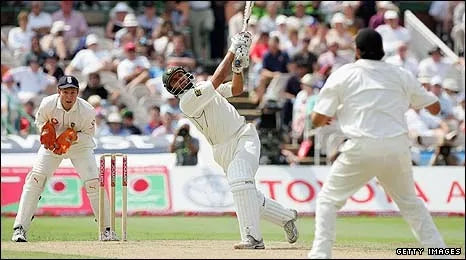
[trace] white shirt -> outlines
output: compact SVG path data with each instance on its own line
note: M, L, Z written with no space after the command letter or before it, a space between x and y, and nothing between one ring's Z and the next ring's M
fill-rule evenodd
M406 119L409 131L415 133L420 136L435 136L434 131L431 130L432 127L429 127L428 123L424 121L425 120L421 117L420 113L418 113L413 109L409 109L405 114Z
M55 84L57 80L53 77L43 72L41 68L36 72L33 72L29 66L21 66L23 67L18 67L11 70L11 73L15 81L19 83L19 96L27 93L31 95L36 95L45 90L48 85Z
M204 81L198 83L195 87L187 91L180 96L180 109L191 122L196 126L199 131L203 133L206 138L211 145L220 144L230 139L241 127L245 125L245 118L239 114L236 108L225 99L232 96L232 87L231 82L220 85L217 89L214 89L211 81Z
M387 58L385 61L388 63L398 66L402 67L407 70L411 72L414 75L412 76L417 76L418 74L418 63L416 59L412 57L408 57L404 60L402 60L400 56L398 54Z
M31 46L31 40L35 33L30 31L24 31L19 27L14 27L16 28L12 28L9 32L8 39L8 44L9 48L16 51L16 50L25 49L22 51L26 52L30 50Z
M35 124L39 132L48 120L54 123L57 137L67 129L71 127L78 132L78 136L77 143L72 144L67 154L72 153L83 148L92 149L95 147L93 137L95 133L95 120L96 114L95 110L88 102L83 99L78 97L76 102L68 112L64 110L58 94L54 94L44 98L41 103L37 112Z
M362 59L353 63L345 65L332 73L319 93L319 99L314 109L315 112L331 117L336 114L344 135L350 138L366 137L375 138L395 137L409 132L405 118L405 113L411 105L414 108L419 109L434 103L438 100L433 94L426 91L411 73L402 68L380 61Z
M92 50L88 49L82 49L84 50L80 50L72 60L69 64L74 68L79 70L84 74L88 74L89 71L96 71L98 67L102 66L102 62L106 60L110 61L110 54L106 51L98 51L96 52Z
M434 62L434 60L430 57L423 59L419 64L419 73L422 75L426 75L431 77L438 76L439 76L444 79L448 72L451 67L451 64L447 63L445 59L440 60L440 62Z
M132 60L126 59L120 62L117 68L117 74L119 79L123 79L127 76L133 73L133 72L138 66L143 68L148 69L150 68L150 64L148 60L145 56L139 56Z
M41 28L46 27L51 27L52 25L52 18L50 14L43 12L39 13L39 15L33 15L35 14L31 12L28 16L28 19L27 30L30 31Z
M277 29L276 18L272 18L267 14L259 19L259 29L264 32L271 32L276 30Z
M401 26L399 26L395 29L391 29L393 28L388 24L384 24L377 27L375 30L381 34L383 42L383 47L386 55L389 56L393 55L396 51L397 48L399 44L399 42L409 42L411 38L409 31L405 28Z

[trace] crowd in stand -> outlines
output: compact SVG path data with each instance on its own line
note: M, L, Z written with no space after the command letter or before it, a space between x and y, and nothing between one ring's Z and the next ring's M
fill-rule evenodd
M225 51L230 37L242 29L244 1L223 2L195 1L167 1L161 6L152 1L141 1L135 7L129 2L84 1L91 5L112 4L106 25L93 28L89 26L83 14L75 8L84 2L59 1L60 9L52 13L43 12L43 1L24 2L24 7L17 17L17 26L1 36L2 60L2 135L9 134L27 135L36 132L33 122L35 110L43 97L56 92L56 82L63 74L72 74L81 79L80 96L93 105L97 112L97 136L125 136L135 134L151 135L155 138L176 133L182 114L178 105L178 100L165 91L160 78L166 66L181 65L193 72L198 80L207 80L212 73L205 65ZM434 30L445 42L450 41L460 57L459 61L445 58L440 48L431 49L427 58L419 60L409 52L412 47L410 31L401 24L402 13L395 3L386 1L256 1L248 26L254 37L251 49L251 64L248 72L247 89L252 103L262 110L262 115L256 122L264 146L263 153L268 154L267 146L276 149L261 163L299 163L301 159L311 155L315 132L310 121L310 115L320 90L331 73L343 65L354 61L354 37L359 29L366 27L374 28L382 35L386 62L403 67L415 75L426 89L439 97L442 108L441 116L432 116L423 110L409 110L406 114L409 130L415 147L437 149L447 146L464 151L464 83L451 76L450 71L464 64L464 1L433 1L429 12L437 23ZM329 155L344 138L339 135L336 121L321 132L323 154ZM300 148L297 153L271 144L276 141L297 144ZM3 61L7 53L18 65ZM134 95L149 102L132 102ZM223 25L219 36L215 32L215 26ZM103 81L103 77L116 80ZM122 87L114 87L116 81Z

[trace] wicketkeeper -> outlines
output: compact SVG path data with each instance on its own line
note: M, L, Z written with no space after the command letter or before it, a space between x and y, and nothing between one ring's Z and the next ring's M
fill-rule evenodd
M35 211L47 181L53 174L64 158L69 158L84 183L95 217L99 216L98 170L93 150L95 146L93 139L95 128L95 119L96 113L93 107L86 101L78 97L79 87L78 80L72 76L63 76L58 83L58 94L51 95L43 99L37 112L35 123L41 133L40 138L41 145L35 163L26 178L21 197L17 214L13 228L14 229L12 240L16 242L27 242L26 234L31 223ZM110 233L109 208L108 197L105 197L105 224L107 228L106 235L106 240L116 240L115 232Z

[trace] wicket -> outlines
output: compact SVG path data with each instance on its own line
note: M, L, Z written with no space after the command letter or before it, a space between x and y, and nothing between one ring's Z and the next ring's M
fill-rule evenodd
M106 157L111 157L110 187L110 232L115 231L115 209L116 205L115 200L115 190L116 168L116 157L122 157L122 208L121 231L122 241L127 241L127 155L120 153L114 153L110 154L102 154L100 158L99 191L99 218L98 222L99 228L99 240L104 240L104 235L105 229L104 225L105 221L104 222L105 215L104 211L105 195L105 161Z

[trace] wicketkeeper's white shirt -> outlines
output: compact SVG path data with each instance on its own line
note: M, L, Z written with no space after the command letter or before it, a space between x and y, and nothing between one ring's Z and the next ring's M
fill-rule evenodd
M95 119L96 113L94 108L88 102L83 99L78 97L76 102L69 111L65 111L62 105L58 93L44 98L41 103L36 115L36 119L35 123L40 133L46 122L50 120L54 123L57 137L65 130L70 127L74 129L78 132L78 138L77 142L73 144L68 152L69 154L84 148L89 148L93 149L95 145L93 138L95 131Z
M245 118L238 113L234 106L225 99L232 96L231 82L221 85L215 90L211 81L204 81L198 83L194 88L190 89L180 96L180 109L186 116L206 137L210 144L214 145L225 142L235 134L241 127L245 125Z
M404 114L411 107L419 109L434 103L438 100L432 93L426 91L412 74L403 68L380 61L361 59L353 63L344 65L336 71L332 73L319 94L319 99L314 109L315 112L332 117L336 114L344 135L351 138L365 137L376 138L393 137L408 133L408 128Z

